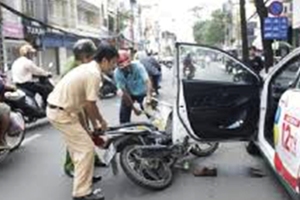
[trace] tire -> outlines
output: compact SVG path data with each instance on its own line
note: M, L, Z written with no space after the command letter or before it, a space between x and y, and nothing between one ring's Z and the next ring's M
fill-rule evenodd
M6 137L6 140L8 143L10 139L15 140L11 143L13 144L9 144L11 147L10 151L12 152L13 151L19 148L23 141L25 137L25 121L24 117L21 112L17 111L13 111L12 113L11 111L11 115L14 115L17 124L23 127L22 128L18 133L18 136L9 136L8 132L5 137Z
M102 87L99 91L99 98L101 99L105 99L106 97L104 93L104 91Z
M212 143L207 142L206 144L210 143L210 147L209 148L201 149L198 144L192 148L190 152L195 156L200 157L204 157L209 156L215 152L218 148L219 147L219 143L217 142L210 142Z
M110 86L102 86L104 87L99 90L99 95L100 99L109 99L115 97L117 95L117 91L116 90L112 92L106 92L112 90L108 87Z
M147 175L143 176L136 171L130 166L128 158L130 153L138 146L134 145L131 145L133 146L128 146L121 152L120 157L120 163L123 170L129 179L136 184L141 187L152 190L162 190L168 187L172 184L173 180L173 173L170 166L166 163L162 161L161 164L164 169L165 178L161 180L150 180L144 177Z
M246 149L247 153L253 156L259 156L261 155L260 152L259 148L257 146L254 142L255 141L251 141L247 144Z

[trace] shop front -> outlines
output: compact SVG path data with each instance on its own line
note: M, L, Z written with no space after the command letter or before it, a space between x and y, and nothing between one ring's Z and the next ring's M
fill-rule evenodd
M71 35L67 35L62 33L48 32L41 38L42 49L41 53L42 59L42 65L46 70L50 71L54 74L60 75L59 74L61 73L63 66L66 62L68 57L72 55L72 48L74 44L79 38L75 36ZM53 67L48 67L51 66Z
M6 71L10 70L12 64L19 56L19 47L23 44L25 43L23 31L23 26L19 23L11 21L8 21L4 20L3 22L3 26L4 46L4 63L5 61L4 71Z

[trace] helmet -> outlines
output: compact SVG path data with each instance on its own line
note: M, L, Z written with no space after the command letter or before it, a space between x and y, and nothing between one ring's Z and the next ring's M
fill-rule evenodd
M119 50L118 65L121 67L125 67L129 65L131 61L130 57L130 53L128 51L124 50Z
M21 56L25 56L29 53L34 53L37 51L29 44L25 44L21 46L19 50L20 57Z
M78 60L80 59L82 55L89 56L93 56L96 51L97 50L95 45L93 41L89 39L80 39L74 44L73 48L73 52L76 60Z

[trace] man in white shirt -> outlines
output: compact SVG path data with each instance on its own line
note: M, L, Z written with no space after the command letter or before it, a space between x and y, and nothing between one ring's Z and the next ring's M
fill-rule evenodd
M15 60L12 66L12 77L13 83L15 83L19 88L24 89L30 91L34 93L39 93L42 97L44 102L46 102L48 96L51 91L48 87L37 82L33 82L33 76L48 76L52 74L36 66L34 62L31 59L34 54L36 51L31 45L27 44L26 44L21 47L20 48L19 52L20 56L17 60Z

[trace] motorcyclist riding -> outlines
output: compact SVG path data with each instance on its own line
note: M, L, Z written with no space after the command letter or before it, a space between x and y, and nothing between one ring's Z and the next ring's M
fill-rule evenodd
M193 62L192 58L191 53L188 53L186 57L184 58L183 63L184 67L183 65L183 75L189 79L192 79L193 78L195 74L195 70L196 70L194 65ZM187 75L187 69L189 73Z
M20 57L16 60L14 62L12 66L12 77L13 83L14 83L20 88L27 91L35 93L39 93L41 95L44 102L44 105L46 105L47 98L52 89L46 85L44 85L38 82L34 82L33 77L34 76L42 76L46 77L51 75L51 73L46 71L41 68L36 66L36 65L32 60L33 57L36 52L36 50L29 44L24 44L26 45L21 46L19 50Z

